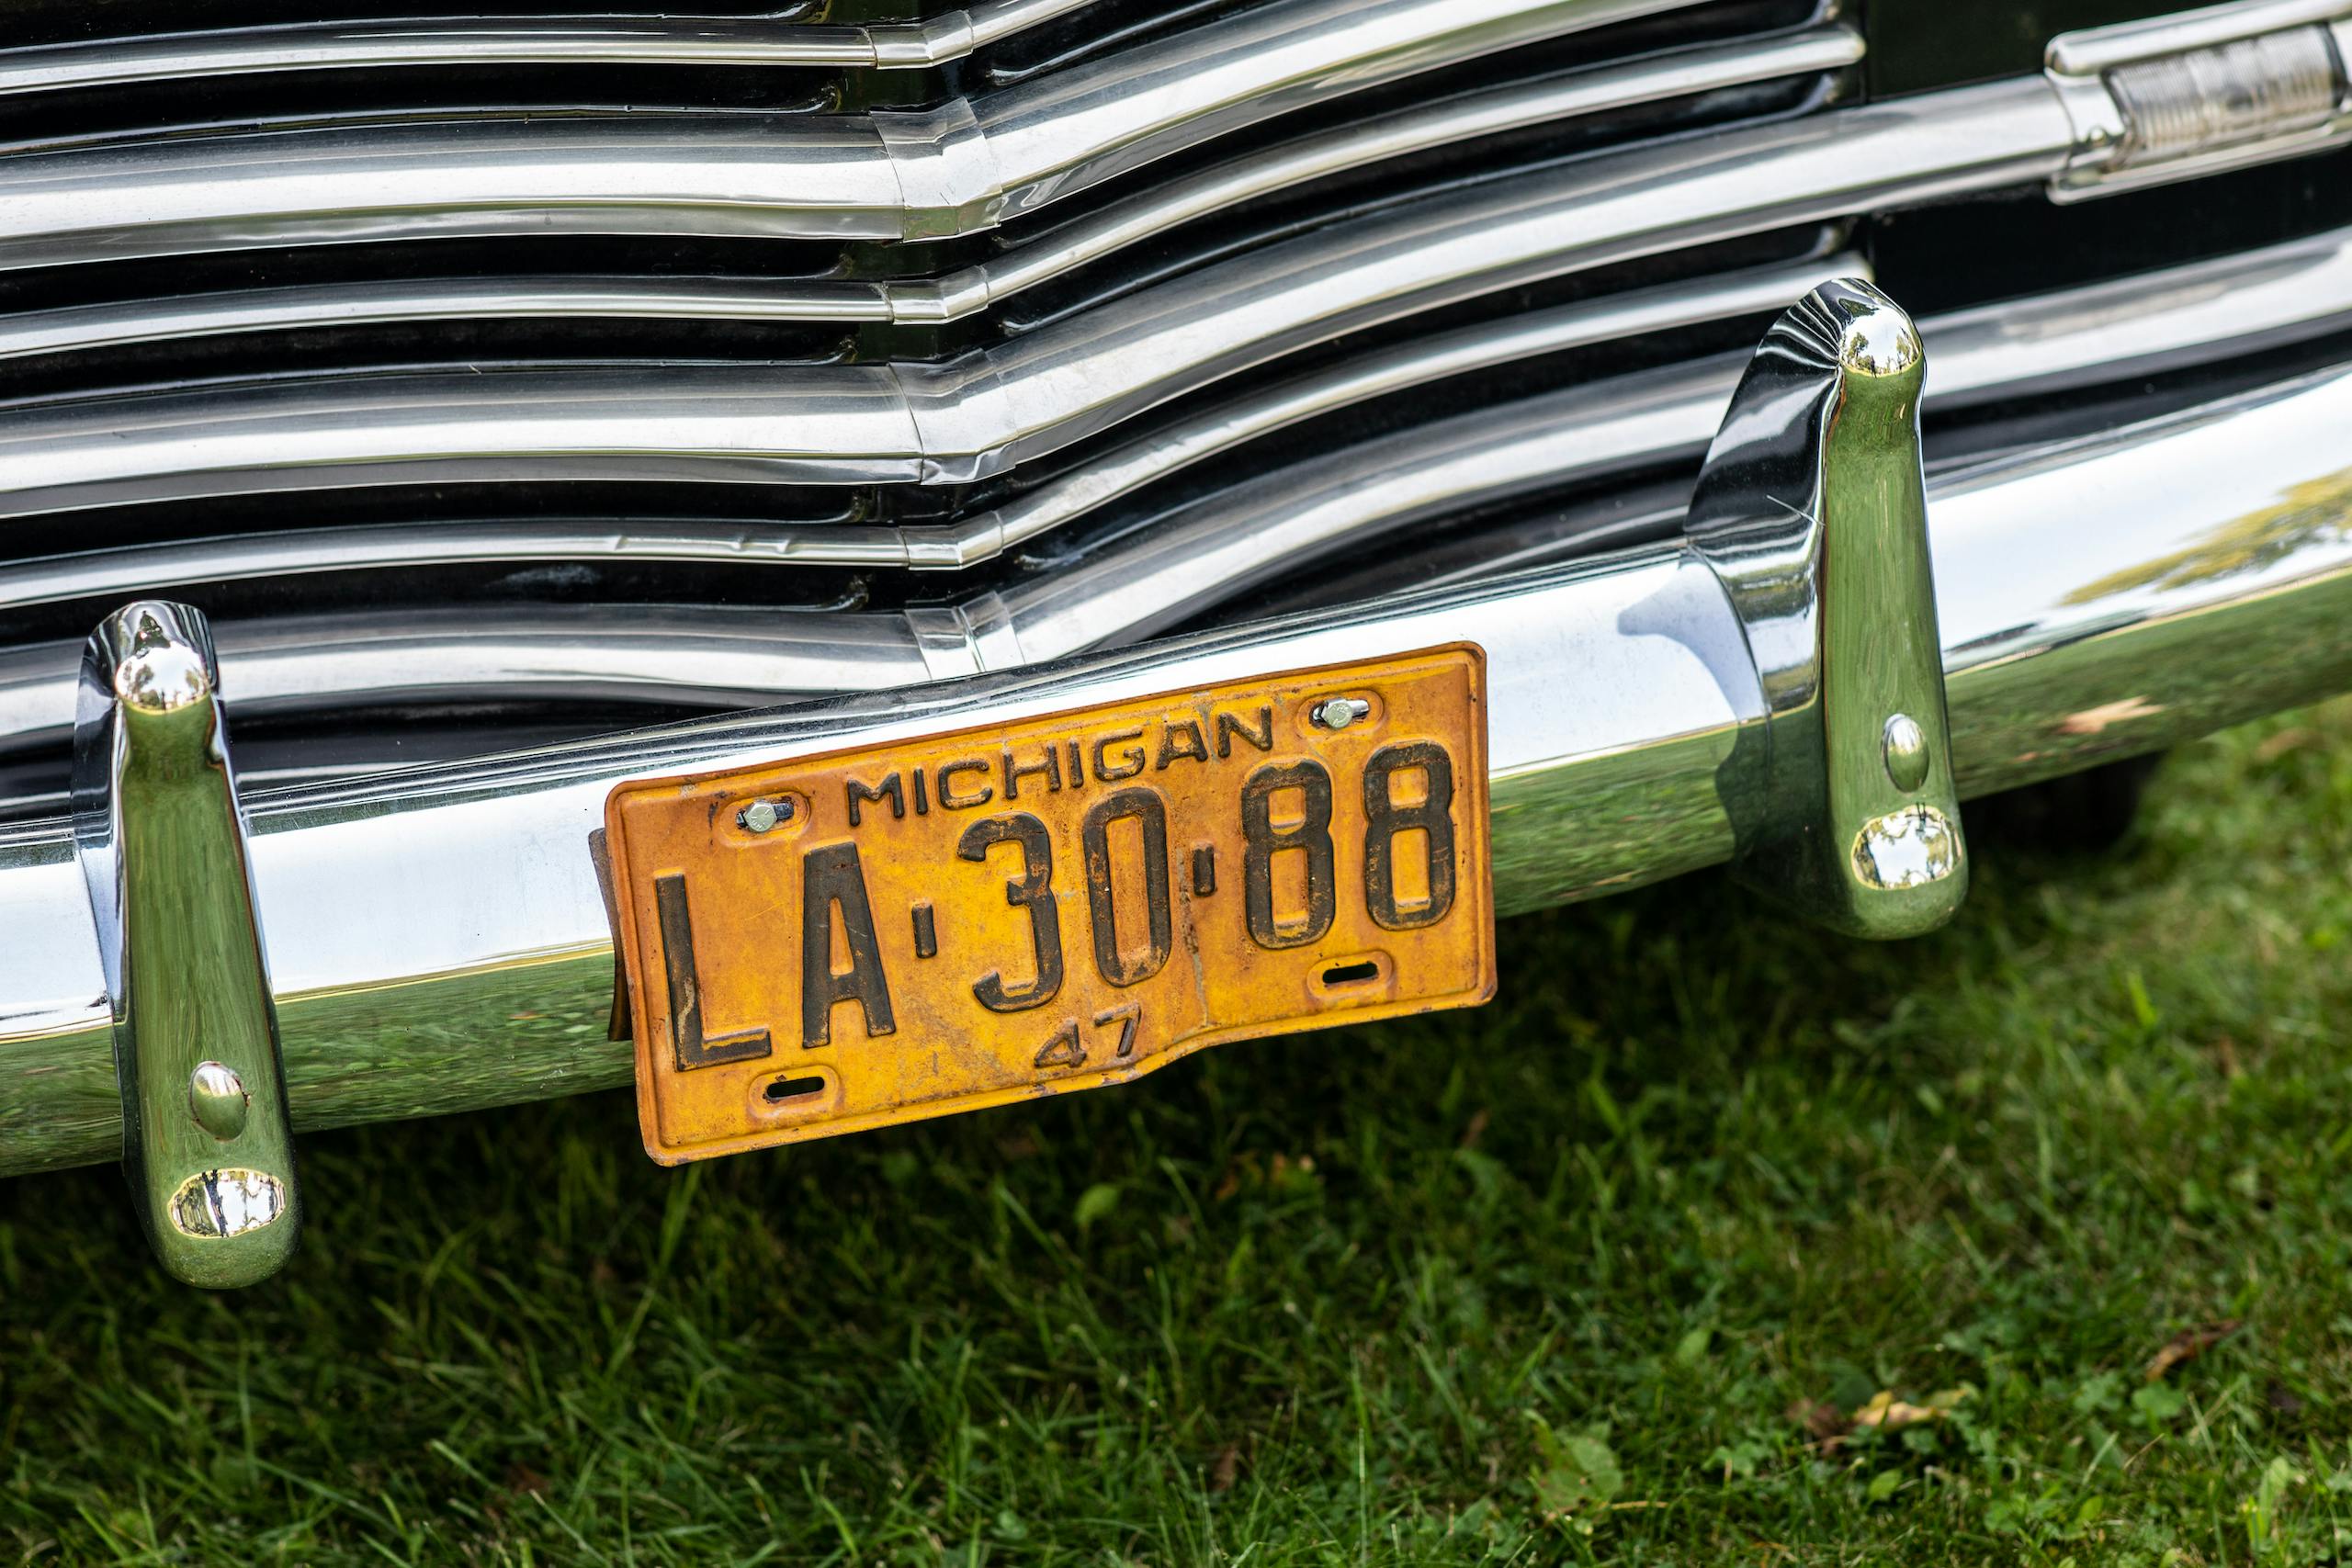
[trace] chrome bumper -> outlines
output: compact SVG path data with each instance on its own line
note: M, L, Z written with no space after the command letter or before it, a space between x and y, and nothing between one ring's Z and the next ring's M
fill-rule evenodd
M297 1130L448 1112L613 1086L629 1078L630 1047L613 1039L613 952L589 840L611 785L630 776L707 769L1445 642L1476 641L1489 656L1493 837L1498 908L1515 912L1612 892L1724 861L1734 845L1717 780L1734 745L1767 711L1739 622L1713 569L1684 547L1661 544L1575 564L1059 662L341 784L289 788L251 798L252 854ZM2338 367L2083 442L1939 474L1930 488L1930 523L1957 782L1971 795L2159 747L2352 685L2352 644L2341 636L2352 565L2351 371ZM7 830L0 852L0 1173L103 1160L118 1153L122 1130L100 964L70 830L55 820Z

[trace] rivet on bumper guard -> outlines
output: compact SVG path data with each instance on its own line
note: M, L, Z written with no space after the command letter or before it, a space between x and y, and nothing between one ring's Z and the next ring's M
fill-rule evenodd
M1745 882L1836 930L1871 938L1909 937L1943 924L1964 898L1969 874L1951 766L1918 428L1925 356L1911 318L1870 284L1850 280L1822 285L1776 320L1747 369L1706 460L1687 517L1690 544L1713 568L1743 625L1764 698L1767 720L1736 745L1718 781L1735 833L1734 873Z
M111 1006L126 1170L153 1245L166 1269L182 1281L218 1289L251 1284L274 1273L291 1254L300 1230L300 1208L278 1041L209 628L200 612L180 604L141 601L102 622L85 649L75 733L74 828Z

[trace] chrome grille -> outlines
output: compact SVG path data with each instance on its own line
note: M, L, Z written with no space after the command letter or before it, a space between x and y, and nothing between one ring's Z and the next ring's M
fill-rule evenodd
M376 767L676 713L899 685L1058 656L1380 579L1406 539L1438 570L1491 522L1493 558L1589 548L1667 516L1644 488L1688 472L1759 321L1823 276L1866 271L1870 214L2034 187L2068 168L2075 127L2038 77L1864 104L1861 32L1831 4L1787 0L1306 0L1159 6L1014 0L933 17L857 25L798 11L701 18L277 17L157 35L33 39L0 52L0 107L17 135L0 158L0 789L24 812L55 806L81 631L111 602L164 591L211 612L260 777ZM2237 338L2178 304L2126 349L2067 312L2021 361L2008 314L1946 317L1932 393L1942 409L1998 401L2075 353L2079 378L2111 378L2152 340L2167 366L2235 353ZM2336 290L2279 300L2278 333L2309 338L2351 297L2337 246L2274 262Z

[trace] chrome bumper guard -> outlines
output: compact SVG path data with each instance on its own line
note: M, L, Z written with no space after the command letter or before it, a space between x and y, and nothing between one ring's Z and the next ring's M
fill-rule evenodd
M1015 669L342 784L314 784L252 795L243 809L293 1126L298 1131L468 1110L619 1085L631 1077L630 1046L614 1038L614 955L590 842L610 787L635 775L712 769L1460 640L1487 649L1497 906L1510 913L1594 897L1722 862L1843 927L1887 935L1935 923L1965 882L1956 799L2157 748L2352 685L2352 539L2343 434L2352 420L2352 369L2337 367L2096 437L1941 472L1926 491L1933 592L1921 557L1916 400L1899 317L1860 288L1829 289L1782 322L1735 399L1682 541L1319 613ZM188 1040L150 1052L137 989L107 964L70 822L49 820L0 831L0 1173L92 1163L125 1148L125 1106L162 1104L217 1141L222 1081L195 1082ZM1883 863L1900 898L1874 899L1850 845L1912 813ZM221 882L185 917L234 933L232 889ZM112 995L143 1030L118 1083ZM251 1089L269 1083L265 1059L204 1056ZM188 1084L197 1098L145 1100L150 1074ZM1946 819L1950 835L1913 835L1924 809ZM216 843L200 875L219 881L232 858ZM1950 742L1934 712L1939 647Z
M220 1288L251 1283L275 1271L292 1252L300 1220L274 1007L220 697L219 667L204 616L185 606L141 602L108 617L91 638L85 659L77 723L74 829L112 1020L125 1165L150 1239L167 1269L186 1281Z

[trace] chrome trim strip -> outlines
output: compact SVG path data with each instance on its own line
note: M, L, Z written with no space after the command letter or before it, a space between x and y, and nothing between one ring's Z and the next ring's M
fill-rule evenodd
M483 700L492 691L619 701L673 700L703 705L745 705L791 693L881 690L922 681L931 674L909 617L744 606L542 605L367 612L335 616L289 615L219 626L214 636L245 716L311 711L373 693L375 701ZM0 649L0 749L25 743L12 725L34 723L42 740L62 737L59 698L70 703L70 678L57 667L64 644Z
M1457 98L1253 153L1160 186L998 258L941 277L917 280L769 282L554 276L505 279L462 278L299 286L64 307L0 316L0 358L195 336L402 321L514 317L678 318L942 322L975 314L1021 290L1204 214L1328 175L1511 129L1765 80L1838 69L1861 59L1861 39L1850 28L1833 25L1779 38L1701 46Z
M463 694L748 706L790 695L886 690L964 673L1032 664L1155 634L1205 611L1250 583L1342 546L1364 546L1431 517L1647 468L1697 460L1720 423L1744 355L1729 355L1552 392L1293 465L1242 492L1215 495L1085 557L1051 562L955 608L916 615L648 606L592 612L538 607L373 617L287 615L221 626L217 634L246 712L285 715L332 704L444 700ZM2211 361L2352 319L2352 231L2259 252L1926 321L1934 362L1927 405L1939 412ZM986 514L947 532L1001 549L1242 440L1376 391L1555 346L1595 320L1560 313L1442 337L1394 356L1375 356L1156 434L1032 493L1037 512ZM0 751L55 744L66 711L73 649L57 643L0 649ZM872 531L832 526L763 536L752 530L683 535L714 543L718 558L825 562L823 538ZM109 554L114 576L83 578L85 594L134 591L142 558L166 564L190 558L148 547ZM34 573L49 573L52 599L70 596L77 556L0 569L0 604ZM1676 325L1674 295L1624 298L1611 333ZM1811 268L1741 289L1762 310L1814 285L1822 273ZM434 525L388 533L414 547Z
M2319 152L2352 140L2352 73L2348 73L2344 42L2352 31L2352 5L2344 0L2238 0L2198 10L2059 35L2047 45L2044 72L2075 125L2076 151L2049 187L2053 201L2073 202Z
M838 321L889 321L888 299L882 284L546 275L306 285L69 306L0 315L0 360L146 343L239 333L412 321L494 319L657 319Z
M603 1038L611 1001L611 943L586 839L617 779L716 767L1467 638L1487 649L1498 907L1513 911L1598 895L1722 861L1732 848L1717 770L1763 707L1735 616L1710 569L1676 546L1658 546L1552 570L939 686L841 700L334 786L288 788L253 800L254 850L299 1129L436 1113L627 1082L628 1049ZM2352 418L2352 372L2335 370L2089 441L1943 478L1931 488L1930 513L1958 783L1966 795L2160 746L2352 685L2352 495L2342 477L2341 434ZM17 1171L107 1157L119 1137L96 964L65 827L50 821L0 834L0 1168Z
M2048 68L2071 76L2097 76L2117 68L2165 55L2211 48L2254 37L2352 17L2352 7L2343 0L2236 0L2197 9L2061 34L2052 39L2044 53Z
M1991 389L2030 381L2038 392L2064 391L2089 383L2158 373L2311 338L2352 324L2352 228L2343 228L2274 245L2162 270L1977 307L1936 318L1938 343L1962 336L1970 343L1971 398L1989 397ZM1951 386L1946 357L1939 355L1929 390L1930 400L1949 407L1961 389Z
M894 68L937 66L1091 2L1088 0L993 0L914 24L781 25L770 18L674 16L451 16L293 24L111 38L0 50L0 97L56 90L106 88L169 80L325 70L360 70L530 63L775 65Z
M1694 0L1292 0L927 112L876 110L857 118L752 119L679 114L624 118L513 118L266 130L74 145L0 156L0 268L282 245L435 236L564 232L920 240L973 231L1216 135L1377 84L1528 42L1698 3Z
M1450 193L1240 255L949 362L807 368L667 367L650 400L639 378L605 367L293 378L121 397L16 403L0 430L0 517L119 502L393 482L536 478L946 483L976 480L1052 451L1181 394L1306 345L1503 288L1688 245L2046 177L2067 149L2065 116L2037 76L1600 155L1501 186Z

